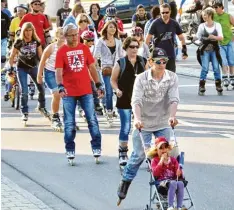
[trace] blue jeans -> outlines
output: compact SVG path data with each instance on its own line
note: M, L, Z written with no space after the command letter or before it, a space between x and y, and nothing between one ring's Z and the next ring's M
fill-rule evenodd
M234 66L234 42L232 41L230 41L227 45L221 46L220 47L220 52L222 59L222 65L225 66Z
M107 110L113 110L113 91L112 87L110 83L110 76L103 76L103 78L105 85L105 97L106 99L104 104Z
M143 146L139 135L139 131L136 129L134 129L132 133L133 149L133 151L129 160L127 164L124 169L123 174L123 180L128 181L132 181L136 175L139 168L145 158L145 154ZM155 131L143 131L142 129L142 134L143 136L146 149L151 147L152 134L156 137L164 136L166 139L170 140L171 132L171 128L166 128L161 130Z
M46 83L51 92L53 93L58 91L58 88L55 75L55 72L53 71L47 70L46 67L44 73L45 81Z
M100 131L94 108L93 98L92 94L89 94L77 97L69 96L63 97L63 101L64 123L64 137L65 147L66 151L75 151L75 144L74 140L76 136L75 112L77 103L79 101L83 110L84 110L88 125L88 128L92 139L91 141L91 145L92 149L101 149L101 135Z
M214 75L215 80L221 79L221 75L218 61L216 55L215 51L204 51L204 53L201 57L202 64L202 68L200 76L200 80L206 80L209 69L209 62L213 63L212 64Z
M37 88L38 92L38 108L45 108L45 92L44 85L42 84L38 84L37 81L37 73L38 71L37 67L33 68L25 69L21 68L17 68L17 76L19 81L19 85L21 90L21 112L24 113L28 113L28 74L29 74Z
M3 38L2 40L1 38L1 56L2 56L6 57L7 53L7 38Z
M121 126L119 136L119 142L128 142L130 130L131 130L131 117L132 109L118 109L118 114L119 112Z

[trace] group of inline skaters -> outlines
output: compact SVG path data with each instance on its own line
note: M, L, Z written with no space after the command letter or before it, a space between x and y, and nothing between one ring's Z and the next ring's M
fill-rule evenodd
M169 155L170 148L171 128L177 125L176 114L179 101L178 80L176 73L176 35L181 42L183 60L188 57L185 37L179 24L176 20L177 9L174 0L154 6L149 14L142 5L138 5L136 12L132 19L132 27L130 36L124 32L123 23L117 16L117 12L114 6L108 7L104 16L99 13L101 7L95 3L90 5L89 15L86 13L81 3L76 3L70 10L68 0L63 1L63 8L59 9L57 13L56 30L53 42L50 35L52 24L48 15L43 14L45 3L40 0L31 0L29 6L21 5L16 6L16 17L10 22L4 21L6 30L8 23L10 38L8 42L10 51L8 75L12 74L16 64L17 76L21 90L21 106L22 120L27 122L29 112L27 79L29 74L38 89L38 110L46 117L51 116L53 129L59 130L62 126L59 114L59 107L61 98L63 103L64 142L67 157L72 166L75 155L75 139L77 130L76 117L76 106L83 112L86 119L91 137L91 147L93 155L97 160L101 155L101 135L97 118L97 114L105 115L109 124L118 113L114 113L113 95L116 94L116 104L121 126L119 136L119 164L123 169L123 176L118 191L118 195L121 200L125 198L129 187L145 157L145 152L140 141L139 130L143 136L146 150L150 149L151 145L152 135L156 138L153 148L157 150L156 158L152 163L152 167L155 174L160 180L173 179L177 176L182 176L182 172L178 167L178 162ZM202 44L199 50L199 57L202 67L199 85L199 94L205 91L205 82L211 60L213 66L216 88L218 92L222 92L222 79L234 85L234 44L231 28L234 23L233 17L223 11L223 5L221 1L211 2L211 7L203 10L202 15L204 23L200 24L196 37L186 37L190 39L200 39ZM177 209L182 209L183 194L179 185L184 184L179 182L178 186L170 185L168 194L169 210L173 209L174 194L179 193L177 205ZM52 93L51 114L47 111L45 104L45 92L44 81ZM129 134L132 126L132 115L134 124L132 133L133 149L131 157L127 159ZM219 71L219 61L222 66L223 74ZM14 61L17 56L17 62Z

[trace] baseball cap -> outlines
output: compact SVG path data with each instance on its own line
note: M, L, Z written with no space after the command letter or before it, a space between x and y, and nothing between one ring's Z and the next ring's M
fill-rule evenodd
M137 10L141 9L139 8L143 8L145 7L141 4L140 3L137 7Z
M168 59L168 57L166 53L166 51L161 48L157 48L153 49L153 51L151 52L151 56L149 57L154 58L163 58Z
M158 148L160 148L163 144L167 144L165 145L169 146L169 144L166 138L162 136L161 137L157 137L155 140L155 146Z

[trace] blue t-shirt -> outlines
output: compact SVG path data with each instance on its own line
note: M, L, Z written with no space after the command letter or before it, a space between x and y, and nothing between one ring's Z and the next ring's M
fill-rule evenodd
M155 38L157 38L161 37L161 40L154 46L160 48L161 48L165 50L169 58L175 58L174 41L175 35L180 35L183 33L181 27L180 27L178 22L172 19L171 18L167 24L163 23L165 22L161 19L163 18L158 18L150 25L149 34L153 35L155 40Z
M72 23L77 26L76 22L76 18L72 15L69 15L65 20L63 24L63 28L64 27L70 23Z
M6 8L5 8L1 11L8 15L9 18L13 17L12 16L11 12Z

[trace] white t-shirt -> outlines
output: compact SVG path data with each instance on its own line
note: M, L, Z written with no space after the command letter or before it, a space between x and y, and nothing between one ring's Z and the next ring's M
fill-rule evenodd
M214 22L213 26L211 27L207 27L206 24L207 23L203 23L199 25L198 30L196 36L200 41L201 39L204 34L204 29L208 32L206 33L212 34L214 31L215 29L217 32L217 36L219 36L223 37L222 28L220 24L221 23Z

